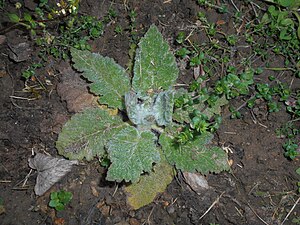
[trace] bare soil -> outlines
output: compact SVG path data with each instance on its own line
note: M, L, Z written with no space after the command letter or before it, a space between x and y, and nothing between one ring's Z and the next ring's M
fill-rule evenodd
M288 161L283 155L282 143L285 139L278 138L275 133L276 129L289 120L289 115L283 111L269 114L263 102L257 105L254 113L247 108L241 108L243 119L235 120L228 118L228 108L224 109L224 120L214 140L217 145L227 147L229 157L232 161L231 171L206 176L211 189L197 194L190 189L183 180L180 173L168 187L166 191L158 196L152 204L135 211L130 209L126 202L126 197L123 191L124 184L116 184L105 181L105 170L97 160L79 165L61 181L53 186L44 196L36 197L33 191L37 174L28 167L28 160L33 151L57 156L55 142L62 126L80 107L76 109L76 98L70 99L65 94L70 92L83 94L88 92L84 81L80 81L79 74L73 71L69 62L58 62L50 57L46 67L38 70L38 82L28 84L34 90L24 90L24 82L21 78L21 72L28 67L36 56L37 51L26 30L14 29L5 33L6 40L0 44L0 68L1 72L0 85L0 193L5 211L0 216L0 225L56 224L102 224L137 225L142 224L173 225L206 224L239 225L280 224L299 197L296 192L296 183L300 181L300 177L294 172L300 165L299 159ZM170 45L172 50L176 51L175 37L180 30L190 32L194 29L198 11L204 11L193 0L151 1L97 1L87 0L81 2L80 12L102 18L111 6L118 12L117 23L109 23L105 28L104 35L91 43L93 51L113 58L125 68L129 60L130 34L126 31L118 35L114 31L116 24L128 27L128 8L137 10L137 28L138 36L142 36L151 24L156 24ZM73 199L65 211L58 212L48 207L49 193L63 188L73 193ZM13 43L27 42L30 56L27 60L16 63L8 57L10 50L9 45ZM227 34L234 33L234 28L231 16L227 14L218 14L215 10L207 9L206 14L211 22L222 20L226 23L220 28ZM193 71L188 68L183 68L178 82L188 84L193 78ZM4 13L13 9L14 1L4 2L8 5L0 11L2 27L6 26ZM300 207L298 203L284 224L293 224L291 219L300 217ZM204 36L197 31L193 36L194 41L202 43ZM243 104L244 99L238 99L230 103L237 107ZM274 57L272 64L279 65L283 63L283 59ZM299 88L299 80L294 80L291 88ZM260 79L265 79L271 73L267 71L262 74ZM292 78L286 74L283 79L290 83ZM87 95L80 102L92 101ZM244 1L236 1L235 4L240 8ZM246 48L240 53L245 55L250 54ZM38 90L40 83L45 84L43 89ZM229 10L234 10L233 6L228 2ZM257 66L262 65L262 61L256 60ZM70 84L73 75L77 81Z

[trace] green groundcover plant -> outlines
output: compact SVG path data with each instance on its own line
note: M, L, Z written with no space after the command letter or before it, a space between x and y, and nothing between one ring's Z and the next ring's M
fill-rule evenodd
M66 191L62 190L61 190L57 192L52 192L50 196L50 199L49 206L56 209L58 211L60 211L64 210L66 205L71 201L73 196L71 192Z
M172 180L175 174L174 167L179 170L207 174L211 172L220 172L229 169L226 153L220 147L210 145L213 136L209 127L221 112L220 107L228 103L226 98L221 96L213 105L208 105L200 101L187 107L177 108L173 104L190 93L182 89L176 90L174 87L179 74L174 55L169 51L169 47L156 26L152 25L140 41L136 53L132 77L112 59L99 54L75 49L71 50L73 65L90 83L90 91L99 97L99 104L108 106L108 109L96 108L89 108L81 113L75 115L64 126L56 144L59 153L69 159L90 160L97 156L100 160L108 158L110 162L106 178L108 181L127 182L128 202L135 210L153 201L158 192L162 192ZM188 129L192 131L193 136L183 143L179 141L178 136ZM112 114L118 109L118 113Z

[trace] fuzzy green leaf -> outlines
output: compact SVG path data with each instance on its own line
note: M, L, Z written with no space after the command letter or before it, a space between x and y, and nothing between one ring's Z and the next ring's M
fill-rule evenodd
M147 91L150 89L157 90L162 89L166 90L175 83L179 73L176 63L174 55L169 51L169 47L167 42L163 40L162 34L161 34L156 26L152 25L144 36L139 43L139 47L136 53L134 69L134 75L132 83L133 88L136 92L140 92L142 93Z
M137 94L133 92L130 92L125 95L125 101L127 113L129 118L134 124L139 125L150 125L156 123L160 126L166 125L172 122L173 104L174 104L173 91L169 90L168 91L164 91L157 94L151 96L147 95L142 96Z
M172 122L172 118L174 101L174 95L173 91L169 91L160 92L157 97L155 101L155 103L153 107L154 115L159 126L163 126L168 124Z
M108 144L108 155L112 163L108 170L107 180L121 182L123 179L127 182L131 181L136 183L143 172L150 172L152 168L152 163L160 161L160 155L155 143L156 138L155 134L149 131L140 131L134 127L126 127L120 131L112 137Z
M213 147L207 146L207 143L210 142L213 137L213 135L209 133L204 134L192 141L184 145L180 145L176 144L173 138L169 136L165 133L160 135L159 142L162 148L169 163L176 166L176 168L185 171L192 172L197 171L203 174L207 174L210 172L220 172L224 170L229 170L229 166L227 160L227 154L220 148L215 146Z
M124 94L130 90L130 80L124 68L117 64L113 59L106 57L101 56L100 54L92 53L88 51L83 51L72 48L71 51L72 57L72 61L75 63L74 66L77 70L83 72L83 76L93 83L90 86L90 90L95 94L101 96L99 100L101 104L106 104L110 107L115 108L124 109Z
M60 134L56 143L57 148L59 153L60 154L70 159L76 159L80 160L84 158L91 160L95 156L101 157L105 152L104 147L108 140L117 132L126 125L119 116L111 116L107 111L96 108L94 109L88 109L81 113L74 115L64 126Z
M142 176L139 182L130 185L125 188L126 191L129 195L127 199L132 208L136 210L150 203L154 200L158 193L162 193L172 181L174 176L174 171L173 167L168 164L168 163L164 161L154 166L154 169L148 174Z

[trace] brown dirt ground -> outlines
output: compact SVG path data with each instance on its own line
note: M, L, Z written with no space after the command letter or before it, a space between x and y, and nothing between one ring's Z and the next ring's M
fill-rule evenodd
M35 95L40 97L32 101L13 98L10 96L20 96L26 98L36 97L23 91L24 83L20 74L31 63L30 59L16 64L8 58L8 41L13 40L20 42L28 38L26 31L16 29L5 33L6 41L1 44L0 66L6 71L0 79L0 187L0 196L4 201L5 213L0 215L0 224L6 225L51 224L59 224L55 218L64 218L66 224L128 224L132 225L145 224L171 225L208 224L231 224L238 225L280 224L299 196L296 195L296 182L300 179L294 171L300 165L299 160L289 161L283 156L282 144L284 140L276 137L275 130L290 119L284 111L268 114L264 104L256 106L259 111L254 117L248 109L242 108L243 119L233 121L227 117L218 131L214 142L220 146L230 147L229 158L233 160L231 172L207 175L207 179L211 189L198 194L190 190L179 175L153 203L136 211L132 210L128 207L123 189L124 185L105 182L105 172L96 160L90 163L80 165L50 190L54 191L63 188L72 192L74 196L72 202L66 210L57 213L48 207L49 193L37 199L33 191L36 176L34 172L28 176L30 169L27 161L33 151L50 154L56 156L55 142L61 127L73 113L57 91L57 86L68 76L60 72L69 67L69 62L59 63L50 59L47 67L38 71L42 83L49 81L45 91L41 90ZM202 10L193 0L151 1L98 1L86 0L81 3L81 12L102 18L110 6L118 11L117 21L124 27L128 26L128 13L124 3L131 9L137 9L138 36L142 36L151 24L156 24L170 44L175 50L174 39L179 30L192 31L198 11ZM113 23L106 27L104 35L91 43L94 51L113 58L125 68L129 58L128 53L131 37L125 32L121 35L116 35L114 31L116 24ZM226 24L222 28L226 34L234 31L231 16L224 14L217 14L213 9L207 12L210 21L224 20ZM189 83L192 78L192 73L188 68L181 71L180 83ZM300 217L300 205L297 205L285 224L291 224L291 218ZM197 32L193 37L198 43L204 38ZM240 99L234 101L232 105L239 106L244 102ZM30 40L31 54L34 58L35 49ZM210 211L200 220L200 218L215 201ZM273 60L277 64L283 63L281 58ZM292 88L299 87L299 82L295 81ZM243 1L235 1L239 7ZM224 108L224 115L228 114L228 109ZM248 54L246 48L241 54ZM265 77L271 73L262 75L262 79ZM263 64L258 60L257 65Z

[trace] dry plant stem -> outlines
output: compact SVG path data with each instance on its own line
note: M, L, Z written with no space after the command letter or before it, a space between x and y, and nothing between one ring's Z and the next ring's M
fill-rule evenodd
M28 180L28 179L30 176L33 170L31 168L28 174L27 174L23 183L22 186L23 188L25 186Z
M260 217L255 211L249 203L247 203L250 208L252 211L260 221L267 225L271 225L269 224Z
M256 96L254 95L252 95L249 99L242 104L237 108L236 107L235 111L238 111L247 105L248 101L249 100L250 100ZM230 113L226 115L225 114L224 118L227 118L231 116L231 113Z
M258 5L253 3L254 2L250 2L252 8L256 17L256 19L260 24L260 20L258 19L259 17L257 12L254 6L258 6L259 7Z
M118 189L118 184L117 184L115 189L112 195L114 198L114 196L116 193Z
M26 107L22 107L18 105L15 101L15 99L11 96L14 96L15 91L14 88L15 86L13 77L10 72L8 64L6 64L6 68L7 72L9 75L11 79L12 86L12 90L10 98L12 103L16 108L23 109L32 109L36 110L41 108Z
M218 197L206 211L199 219L199 221L213 208L215 204L217 204L222 196L225 192L223 192L219 195L221 196L218 196Z
M147 219L147 221L145 221L141 224L143 225L146 224L146 223L150 225L151 224L150 219L151 216L153 212L155 206L153 206L151 210Z
M299 203L300 199L300 197L299 197L289 212L284 219L280 225L283 225L293 211L298 203Z
M240 11L236 5L233 0L230 0L232 5L233 5L237 12L241 12Z
M7 180L0 180L0 183L11 183L13 181Z
M267 129L268 127L265 125L259 122L254 114L252 110L250 110L252 118L252 120L254 124L258 124L263 127Z

